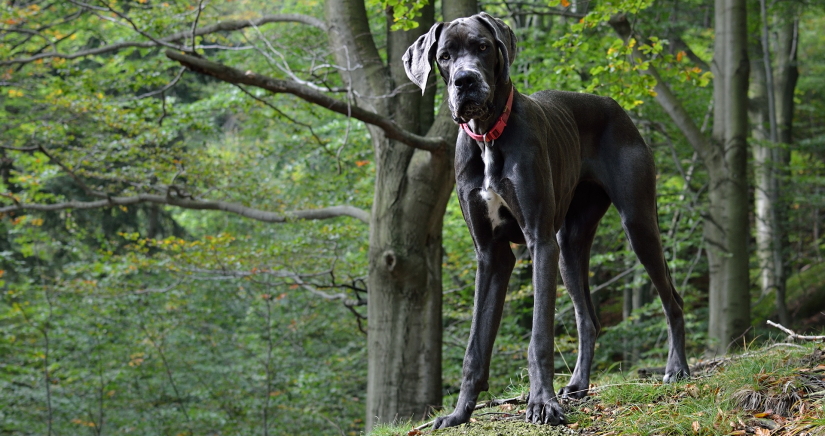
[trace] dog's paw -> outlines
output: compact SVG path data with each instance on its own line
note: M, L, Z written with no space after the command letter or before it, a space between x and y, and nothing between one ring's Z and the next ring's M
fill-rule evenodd
M459 425L465 423L469 421L470 415L463 416L454 411L454 412L446 416L437 418L436 419L433 426L433 430L442 429Z
M575 399L581 399L587 396L589 387L589 384L572 383L564 387L559 390L558 397L564 400Z
M531 422L535 424L549 424L553 426L566 423L566 419L560 405L554 396L549 397L545 395L534 395L531 393L528 403L525 418L527 422Z
M685 367L686 368L679 368L672 370L667 370L663 378L663 383L671 383L676 382L680 380L686 379L690 377L690 373L689 369Z

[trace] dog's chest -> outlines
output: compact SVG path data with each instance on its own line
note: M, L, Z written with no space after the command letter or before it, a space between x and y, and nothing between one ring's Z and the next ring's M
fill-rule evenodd
M480 194L481 198L486 204L488 217L494 229L504 222L504 218L501 213L501 208L510 209L506 202L495 190L495 183L498 179L501 166L501 162L496 162L497 158L501 160L501 156L494 152L491 144L483 144L482 159L484 163L484 180Z

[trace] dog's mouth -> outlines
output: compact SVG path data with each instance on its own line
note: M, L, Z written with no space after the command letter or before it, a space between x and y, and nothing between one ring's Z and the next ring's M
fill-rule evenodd
M457 106L453 111L453 119L458 123L467 123L471 120L483 120L489 117L489 115L493 109L492 106L492 102L480 102L473 99L464 99L458 103Z

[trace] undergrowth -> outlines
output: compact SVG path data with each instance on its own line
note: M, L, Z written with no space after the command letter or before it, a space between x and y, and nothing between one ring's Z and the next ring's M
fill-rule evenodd
M477 435L551 435L572 434L595 435L794 435L825 435L825 353L815 345L776 344L765 348L726 358L700 362L693 367L693 378L674 384L663 384L657 380L637 378L636 372L603 374L596 377L589 396L582 400L564 404L569 424L557 428L524 423L525 392L521 389L510 389L503 398L510 397L512 403L476 410L471 423L450 429L433 431L423 422L380 427L369 436L407 436L430 435L436 436ZM562 386L565 381L559 380L556 387Z

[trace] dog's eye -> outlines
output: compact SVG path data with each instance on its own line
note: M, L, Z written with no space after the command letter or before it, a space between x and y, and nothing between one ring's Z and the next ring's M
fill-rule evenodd
M449 60L450 58L450 57L449 53L445 52L439 56L439 59L444 60Z
M485 44L480 44L479 46L479 50L481 51L485 51L487 49L487 45Z

